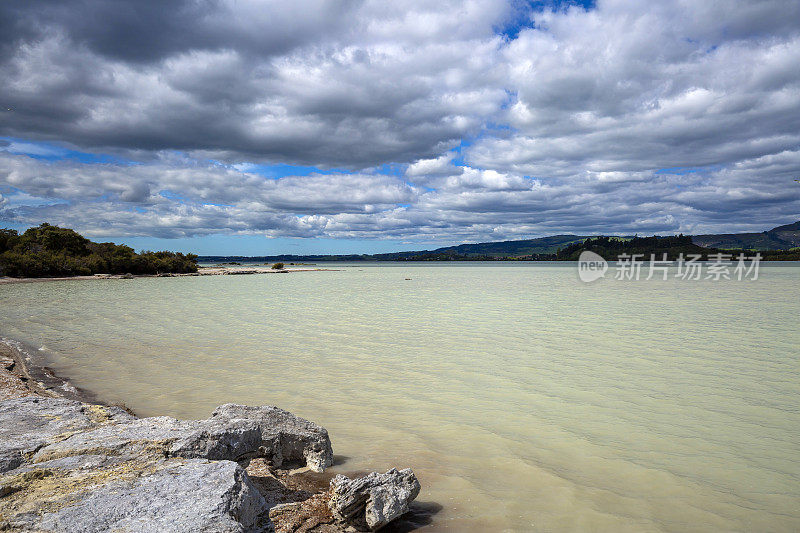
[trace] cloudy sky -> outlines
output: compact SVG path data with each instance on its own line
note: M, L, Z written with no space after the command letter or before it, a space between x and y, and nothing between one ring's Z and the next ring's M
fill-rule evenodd
M289 253L389 251L455 243L527 238L562 233L667 234L763 230L800 219L800 123L800 5L797 0L601 0L586 3L509 0L304 0L28 0L0 3L0 226L23 228L46 221L72 227L91 237L130 243L139 248L170 248L212 253Z

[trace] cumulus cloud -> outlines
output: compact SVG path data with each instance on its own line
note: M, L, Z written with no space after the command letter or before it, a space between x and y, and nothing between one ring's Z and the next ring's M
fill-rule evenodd
M667 172L639 173L632 185L625 174L587 173L582 176L544 180L495 171L458 166L456 175L430 177L429 187L415 187L400 177L377 174L315 174L274 179L221 164L166 160L136 165L114 164L88 165L67 161L48 162L21 155L0 155L0 190L12 201L0 207L0 219L32 224L42 220L74 227L90 235L182 237L199 235L260 233L269 236L348 238L386 238L447 241L502 239L559 233L712 232L730 230L734 213L736 229L761 231L777 221L791 220L800 199L800 187L785 186L800 162L800 151L789 151L744 161L731 167L708 172L671 173Z
M503 51L516 99L504 116L515 132L505 139L483 138L468 152L468 160L474 165L546 176L564 176L584 171L611 172L634 172L668 168L734 164L738 160L794 149L800 144L800 71L790 65L800 63L800 3L778 1L709 3L663 2L657 5L607 0L591 11L543 12L537 15L535 27L522 31Z
M0 213L3 218L25 223L40 219L82 228L92 235L113 230L115 235L142 235L175 236L249 232L268 230L295 236L323 236L326 216L353 213L372 214L416 201L418 190L395 177L375 174L340 174L295 176L273 179L214 163L178 162L171 158L145 164L83 164L71 161L48 162L21 155L0 155L0 190L25 191L25 197Z
M65 140L89 148L131 150L179 149L235 162L241 158L358 168L434 155L480 127L508 97L500 84L497 56L503 40L491 30L510 13L503 1L438 2L316 1L301 3L270 1L173 1L153 4L119 0L63 0L0 4L2 47L0 101L11 110L0 124L0 135Z
M648 233L759 230L800 218L800 103L800 6L793 0L733 0L721 2L599 0L594 7L531 8L515 0L447 1L312 0L302 3L255 0L134 2L130 0L32 0L0 3L0 136L0 218L22 224L48 221L72 226L92 234L173 236L248 233L282 236L456 241L519 238L556 233ZM271 179L257 173L259 163L313 166L321 172ZM121 162L87 163L67 149L114 154ZM501 33L510 24L520 31ZM400 171L381 174L388 165Z
M409 165L406 171L406 176L412 179L417 178L427 178L439 176L455 174L459 171L455 166L451 164L455 156L454 152L449 152L437 158L425 159L420 159Z

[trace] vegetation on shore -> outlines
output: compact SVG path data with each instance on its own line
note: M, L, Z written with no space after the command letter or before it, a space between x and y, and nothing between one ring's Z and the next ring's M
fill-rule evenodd
M653 255L657 261L662 259L665 253L668 260L675 261L682 255L685 259L693 256L700 256L701 260L715 260L720 254L735 259L743 254L747 257L753 257L758 253L763 261L795 261L800 260L800 248L785 250L766 250L726 249L702 247L694 243L691 236L678 235L665 237L636 237L629 239L610 237L589 238L582 242L572 244L558 251L551 260L564 261L577 261L581 253L586 250L594 252L607 260L615 260L621 255L626 254L630 256L638 255L641 260L648 261Z
M29 229L22 234L10 229L0 229L0 276L21 277L52 277L103 274L148 274L197 272L197 255L165 251L136 253L132 247L110 243L94 243L73 230L45 224Z
M759 253L763 261L800 261L800 248L780 250L723 249L702 247L694 243L691 236L680 235L663 237L658 236L646 237L585 237L565 245L550 253L529 253L525 255L461 253L453 249L413 252L402 252L389 254L355 255L276 256L251 258L240 256L234 258L240 261L258 262L268 259L285 261L291 259L311 260L320 262L331 261L473 261L576 261L583 251L593 251L607 260L613 261L623 254L633 255L638 254L640 259L649 260L652 253L658 261L666 254L668 260L676 260L682 253L685 259L693 255L699 255L703 261L720 254L726 254L735 258L744 253L747 258Z
M571 244L556 252L554 260L577 261L581 253L588 250L598 254L607 260L614 260L622 254L632 255L639 255L645 259L649 259L652 253L659 261L666 255L668 260L675 260L680 256L700 255L704 261L708 256L727 252L711 248L704 248L694 244L690 236L678 235L680 236L657 237L635 237L631 239L623 239L612 237L605 237L589 238L582 242ZM738 249L737 254L743 251Z

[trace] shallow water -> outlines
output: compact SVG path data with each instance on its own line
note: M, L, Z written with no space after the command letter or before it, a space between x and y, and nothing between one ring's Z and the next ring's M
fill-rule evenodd
M422 264L345 264L340 271L267 275L72 281L0 286L0 333L40 349L57 372L108 400L125 402L139 414L203 418L220 403L275 404L324 425L330 432L336 454L346 458L336 471L412 466L424 486L419 501L439 503L430 531L800 531L800 283L800 266L763 266L758 281L578 281L575 264L426 263Z

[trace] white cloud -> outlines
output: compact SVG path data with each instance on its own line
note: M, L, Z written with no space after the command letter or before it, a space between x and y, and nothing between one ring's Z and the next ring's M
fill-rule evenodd
M420 189L397 177L374 174L341 174L294 176L273 179L218 164L177 163L174 159L142 165L83 165L66 161L49 163L19 155L0 155L0 188L8 201L0 212L0 218L33 225L43 220L72 227L91 235L148 235L171 237L213 234L261 233L270 236L346 238L387 238L446 241L503 239L562 233L619 233L759 231L796 218L800 189L792 180L800 163L800 151L791 151L744 161L732 167L704 172L674 173L592 173L542 181L504 172L461 167L458 175L430 177L428 189Z
M515 132L506 138L482 138L466 154L471 165L543 176L567 176L585 172L641 172L667 168L733 164L737 161L796 148L800 142L800 71L789 66L800 62L800 6L794 2L747 2L709 3L663 2L659 4L601 1L593 12L573 9L565 13L545 12L537 17L537 28L525 30L503 52L517 100L507 111L506 119Z
M420 176L427 176L425 177L447 175L457 173L458 169L451 164L455 156L454 152L449 152L437 158L427 159L420 159L409 165L406 171L406 176L412 178Z

